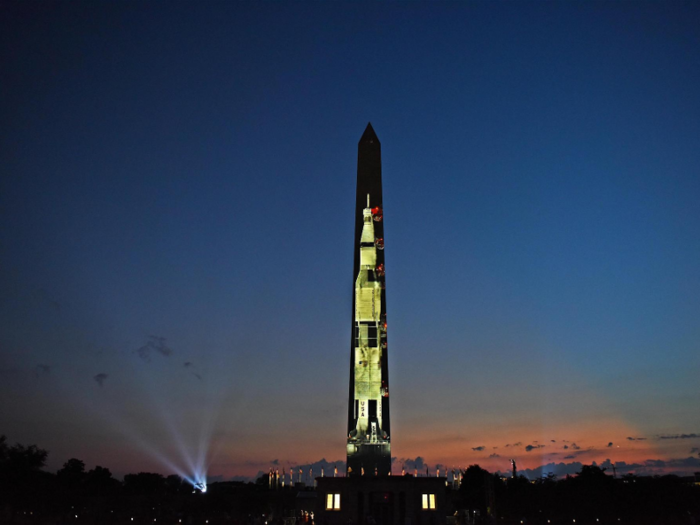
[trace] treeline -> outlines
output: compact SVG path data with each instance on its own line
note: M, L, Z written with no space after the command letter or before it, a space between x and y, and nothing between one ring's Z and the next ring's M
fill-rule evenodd
M645 525L649 524L682 525L700 524L700 487L691 479L672 475L648 477L629 474L615 478L596 466L584 466L577 475L558 480L555 476L551 475L532 481L520 476L504 479L481 468L476 464L465 470L459 490L452 493L453 503L456 509L465 509L460 515L460 521L470 523L577 524L626 524Z
M282 507L283 502L270 500L266 485L235 482L214 484L206 494L193 491L193 486L176 475L165 476L155 473L126 474L123 481L115 479L109 469L99 466L87 471L83 461L72 458L55 474L44 471L48 452L36 446L8 445L5 436L0 436L0 524L26 525L72 524L111 525L122 524L127 525L194 524L213 525L221 523L262 524L266 521L262 516ZM273 516L268 525L278 520Z
M99 466L87 471L81 459L69 459L55 475L44 470L48 452L36 446L9 445L4 436L0 436L0 524L23 525L75 524L108 525L158 525L162 524L205 525L229 524L270 525L282 524L283 515L295 507L296 490L268 490L267 476L263 476L255 483L229 482L211 484L206 494L195 493L191 485L176 475L166 476L144 472L126 475L123 481L115 479L109 470ZM672 476L638 477L631 474L616 478L596 466L584 466L577 475L558 480L552 475L531 481L521 476L505 479L474 465L464 471L459 489L449 492L450 508L445 510L458 524L591 525L617 524L652 525L700 525L700 486L689 479Z

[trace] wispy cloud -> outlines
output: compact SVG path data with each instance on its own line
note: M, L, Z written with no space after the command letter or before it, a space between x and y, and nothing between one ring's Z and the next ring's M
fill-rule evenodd
M683 433L685 434L667 435L661 435L660 434L659 439L665 440L674 439L691 439L700 438L700 434L695 433L691 433L687 434Z
M166 345L166 338L158 336L151 335L145 344L136 350L139 357L145 361L150 362L150 357L152 352L156 352L166 357L170 356L174 351Z
M191 374L199 380L202 381L202 377L199 373L195 372L196 366L191 362L188 361L183 363L183 367L189 370Z
M642 437L627 437L626 439L630 441L644 441L648 438Z
M472 450L475 451L481 451L485 450L486 447L484 446L478 446L476 447L472 447Z
M536 449L544 448L546 446L544 445L539 444L535 445L531 444L525 447L526 452L529 452Z

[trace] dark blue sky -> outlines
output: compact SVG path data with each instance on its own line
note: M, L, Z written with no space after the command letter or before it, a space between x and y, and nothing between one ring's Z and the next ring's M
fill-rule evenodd
M700 95L700 7L696 2L268 3L5 2L0 8L0 395L0 430L10 441L35 442L49 449L51 468L74 456L121 471L145 469L156 449L170 462L178 455L174 434L191 450L202 420L213 419L202 440L214 443L211 474L252 474L275 458L286 464L343 459L352 280L352 238L357 142L369 120L382 141L394 452L400 458L423 456L429 463L474 464L505 469L508 465L472 448L578 440L586 445L575 457L555 445L522 455L523 465L613 459L606 443L620 443L617 460L683 459L700 440L661 440L660 436L700 432L698 373L700 365ZM647 436L644 449L630 439Z

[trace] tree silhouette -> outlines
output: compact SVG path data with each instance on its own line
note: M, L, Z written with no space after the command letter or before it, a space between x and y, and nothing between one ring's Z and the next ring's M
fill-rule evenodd
M12 508L12 521L16 511L33 506L47 490L52 481L50 475L40 470L44 467L48 455L47 451L39 448L35 445L24 446L20 444L8 446L4 434L0 439L0 508Z
M62 468L57 471L57 476L59 483L66 487L75 488L81 485L85 477L85 465L83 461L75 458L71 458L66 462Z

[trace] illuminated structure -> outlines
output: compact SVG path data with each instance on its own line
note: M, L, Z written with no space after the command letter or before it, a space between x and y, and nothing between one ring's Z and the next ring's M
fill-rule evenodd
M387 339L383 217L381 173L381 150L380 143L372 127L369 123L358 144L358 157L355 224L353 280L354 284L350 374L347 453L347 476L375 475L384 476L390 475L391 468Z
M358 144L358 157L354 249L352 330L347 447L347 477L317 477L316 523L330 525L374 525L444 525L447 506L444 477L418 477L410 474L391 476L388 363L387 359L385 266L380 144L372 127L368 125Z

